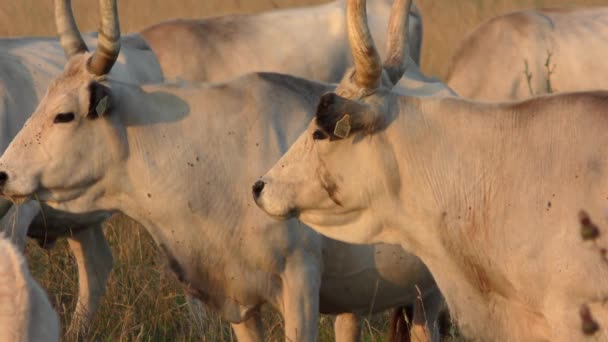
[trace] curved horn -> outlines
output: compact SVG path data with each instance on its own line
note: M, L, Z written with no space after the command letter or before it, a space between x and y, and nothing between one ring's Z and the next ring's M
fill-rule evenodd
M407 66L409 55L408 29L409 23L409 15L411 8L412 0L395 0L392 7L387 35L387 41L386 45L387 56L384 63L384 67L393 85L399 81L405 72Z
M382 67L380 57L372 39L367 22L366 13L366 0L348 0L347 5L347 23L348 35L355 66L355 81L358 86L367 89L374 89L379 86L382 72Z
M71 0L55 0L55 22L61 45L67 58L69 58L76 54L86 52L88 50L80 34L71 9Z
M99 7L101 20L98 38L98 44L96 50L89 60L88 69L91 73L99 76L107 74L111 69L119 55L120 49L120 30L118 18L118 13L116 0L99 0Z

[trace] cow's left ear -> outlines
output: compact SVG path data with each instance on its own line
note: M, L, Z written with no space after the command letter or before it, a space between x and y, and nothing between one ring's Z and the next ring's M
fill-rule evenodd
M108 115L111 110L111 90L106 86L96 81L93 81L89 84L88 89L90 95L88 112L86 117L90 119L95 119L100 117L104 115Z
M316 114L316 124L327 133L328 133L333 140L346 138L354 133L362 131L366 133L372 133L377 126L378 116L375 107L365 103L345 98L333 93L327 93L321 97Z

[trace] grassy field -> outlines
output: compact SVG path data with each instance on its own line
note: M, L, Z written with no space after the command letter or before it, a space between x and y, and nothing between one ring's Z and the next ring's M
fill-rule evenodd
M206 312L200 323L192 319L182 291L172 275L166 271L166 266L152 240L140 226L126 218L117 216L105 225L105 232L114 253L115 267L97 317L91 329L90 340L180 341L191 340L216 341L230 341L234 339L228 325L212 313ZM447 61L464 35L479 23L490 17L518 9L563 6L587 6L604 4L605 0L415 0L422 12L425 28L422 65L424 71L442 78L447 70ZM234 13L250 13L269 9L325 2L318 0L148 0L122 0L120 4L121 25L124 32L134 31L161 20L180 17L203 17ZM34 275L50 293L53 301L60 313L64 327L69 322L77 291L76 269L65 241L59 241L56 247L46 252L30 241L27 246L27 254ZM4 1L0 9L0 36L39 35L55 35L51 0ZM73 0L76 16L82 30L94 30L97 24L97 10L93 0ZM365 341L383 341L387 323L386 315L379 315L368 320L364 325ZM265 325L270 340L280 340L282 331L281 318L267 310ZM320 341L333 341L332 317L322 317L320 324Z
M105 341L234 341L229 324L210 311L203 312L203 319L197 320L189 311L185 296L176 279L168 269L165 261L151 238L141 226L124 216L118 215L105 224L104 231L113 252L115 263L107 288L107 292L102 301L96 318L93 323L86 340ZM66 241L60 239L53 249L48 250L42 249L34 241L28 241L26 248L26 255L33 275L49 293L53 304L60 314L63 327L68 327L75 304L78 287L77 270ZM364 341L384 341L389 322L388 313L368 317L363 327ZM267 341L278 341L282 339L283 326L280 315L267 307L264 311L264 324ZM333 316L323 316L319 322L320 334L319 341L333 341ZM74 341L79 340L78 336L66 335L65 341Z

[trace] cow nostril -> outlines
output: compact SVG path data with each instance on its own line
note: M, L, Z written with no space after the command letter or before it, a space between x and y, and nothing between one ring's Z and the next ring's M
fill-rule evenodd
M7 173L2 171L1 173L0 171L0 186L3 186L6 182L8 179L8 175Z
M257 181L256 181L252 187L252 191L254 198L256 198L257 199L260 195L265 185L265 184L263 181L259 180Z

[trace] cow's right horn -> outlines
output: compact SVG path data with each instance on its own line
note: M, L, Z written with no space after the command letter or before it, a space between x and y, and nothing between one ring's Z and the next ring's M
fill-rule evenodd
M86 52L88 50L80 34L71 9L71 0L55 0L55 22L61 45L63 47L66 57L69 58L76 54Z
M410 13L412 2L411 0L394 0L389 21L389 25L387 35L387 56L385 60L384 67L393 85L397 84L405 72L409 57L408 30Z
M375 46L368 26L366 14L366 0L348 0L347 5L347 21L348 35L355 66L355 81L357 85L365 89L374 89L379 86L383 69L378 51Z
M89 62L88 68L91 73L99 76L107 74L111 69L119 55L120 49L120 30L116 0L99 0L99 6L101 21L98 37L98 45Z

